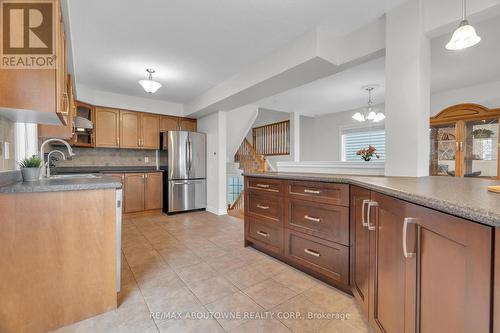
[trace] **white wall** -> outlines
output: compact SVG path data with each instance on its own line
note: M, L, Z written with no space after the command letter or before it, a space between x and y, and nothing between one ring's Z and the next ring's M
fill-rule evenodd
M184 113L184 108L182 104L175 103L164 101L120 94L96 90L93 89L81 83L76 83L76 94L77 100L95 105L139 111L149 112L153 113L169 115L182 116Z
M341 132L343 128L350 127L368 127L369 123L361 123L352 119L352 115L359 111L363 111L363 108L341 112L315 117L301 117L300 125L300 141L301 161L341 161ZM380 112L384 112L384 105L381 104L373 106ZM373 126L384 126L384 121L378 123Z
M234 156L247 134L249 130L251 130L253 124L257 118L258 114L258 107L254 105L248 105L227 112L226 118L227 126L227 162L234 162Z
M211 212L218 215L222 215L227 213L226 200L226 193L227 189L226 180L226 129L226 112L219 111L198 119L198 131L207 134L207 211Z

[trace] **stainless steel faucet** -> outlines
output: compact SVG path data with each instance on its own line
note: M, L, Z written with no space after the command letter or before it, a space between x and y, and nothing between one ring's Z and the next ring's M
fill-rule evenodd
M47 161L45 164L46 172L46 176L49 177L50 177L51 174L50 169L50 161L51 155L55 153L59 153L62 157L63 160L66 160L66 157L62 151L58 150L53 150L49 152L47 157Z
M44 141L41 145L40 150L40 157L43 161L44 159L44 150L46 145L51 142L59 142L64 144L67 148L68 152L68 156L71 157L76 155L73 151L70 145L65 141L61 139L53 138L52 139L48 139ZM42 169L43 167L42 172L41 171L42 176L49 177L50 175L50 167L48 167L48 163L46 164L44 163Z

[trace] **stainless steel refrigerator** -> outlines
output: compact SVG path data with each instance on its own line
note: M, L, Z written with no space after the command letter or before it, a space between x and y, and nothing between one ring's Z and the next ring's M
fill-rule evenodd
M205 209L207 204L206 183L206 135L202 133L186 131L170 131L161 133L160 167L164 170L164 200L164 212L169 213L183 212L184 211Z

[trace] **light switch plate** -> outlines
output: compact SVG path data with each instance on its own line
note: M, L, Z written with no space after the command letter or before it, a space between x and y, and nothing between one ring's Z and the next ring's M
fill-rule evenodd
M149 163L149 157L145 157L145 160L144 158L145 163Z

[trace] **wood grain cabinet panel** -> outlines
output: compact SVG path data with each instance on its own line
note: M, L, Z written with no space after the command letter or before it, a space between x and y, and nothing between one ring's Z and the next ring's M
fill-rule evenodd
M146 149L159 149L159 140L160 142L159 135L160 131L159 126L159 116L151 114L141 114L141 148Z
M180 118L179 121L179 129L183 131L191 131L195 132L197 129L197 123L196 119L182 118Z
M179 130L179 119L178 117L166 116L161 116L160 121L160 131L164 132L167 131L174 131Z
M118 148L120 145L120 111L115 109L96 107L95 113L96 117L95 130L96 147Z
M163 176L161 172L157 172L155 173L145 173L145 190L144 188L145 196L145 201L144 206L145 210L162 209L163 199L162 197L163 193Z
M368 318L369 299L370 263L370 247L370 234L366 222L366 208L367 204L370 199L371 191L351 185L351 198L350 225L352 241L351 256L351 281L352 291L354 296L360 305L364 315Z
M127 173L124 177L124 213L128 213L139 212L144 211L145 205L144 207L145 200L144 202L145 177L144 173Z
M310 235L318 237L345 245L349 246L349 207L337 206L296 199L288 199L288 212L287 227Z
M137 149L141 147L141 117L140 113L136 112L128 111L120 111L120 148L128 148Z
M349 185L345 184L339 184L315 182L297 181L288 181L288 190L287 195L292 198L300 199L335 205L349 206Z
M259 245L276 254L283 254L283 228L278 225L271 225L268 223L262 222L254 218L250 218L247 227L247 232L248 238L258 245Z
M285 256L292 261L319 273L336 281L347 285L349 281L349 252L348 247L338 244L330 242L289 229L285 229Z
M246 206L246 214L269 222L281 225L283 224L283 198L279 196L262 193L249 192L245 201L249 203Z
M252 178L246 177L246 182L245 189L255 191L274 193L283 193L284 184L285 182L281 180L272 179L256 178Z

